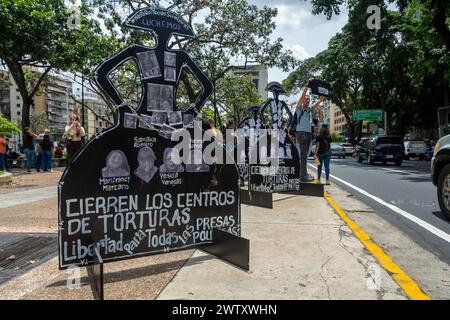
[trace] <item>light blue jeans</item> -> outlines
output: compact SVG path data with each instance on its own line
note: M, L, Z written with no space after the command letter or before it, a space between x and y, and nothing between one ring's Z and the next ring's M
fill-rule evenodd
M34 157L35 155L35 151L34 149L30 149L26 148L25 150L24 148L24 152L26 156L26 166L29 170L33 168Z
M317 170L318 179L320 179L322 170L322 166L326 167L325 168L326 180L329 180L330 171L331 151L332 150L328 150L320 155L318 155L318 160L319 158L320 163L318 166L318 172Z

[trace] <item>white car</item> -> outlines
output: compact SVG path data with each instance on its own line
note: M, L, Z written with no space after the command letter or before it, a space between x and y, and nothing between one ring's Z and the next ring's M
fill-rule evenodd
M344 147L339 143L331 143L331 150L332 156L335 156L339 158L346 158L346 152Z
M419 157L420 160L424 160L427 147L426 143L423 141L406 141L404 142L405 152L405 159L408 160L413 157Z
M343 143L341 144L344 149L347 156L351 156L353 155L354 149L353 145L350 143Z

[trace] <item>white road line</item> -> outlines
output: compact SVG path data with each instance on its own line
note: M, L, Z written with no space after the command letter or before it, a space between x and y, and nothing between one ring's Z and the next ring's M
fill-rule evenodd
M25 204L46 199L58 196L57 195L57 190L56 186L52 186L46 187L41 188L9 193L4 194L0 194L0 209L18 205Z
M344 184L362 194L368 197L382 205L399 214L410 221L415 223L438 237L445 241L450 243L450 234L449 234L421 219L393 205L386 202L380 198L371 194L364 190L346 181L335 176L330 174L331 178ZM316 169L316 167L310 164L308 165Z
M405 171L392 169L386 168L381 168L379 169L385 170L390 172L399 173L415 176L423 177L428 176L430 176L430 174L422 173L424 174L413 173Z

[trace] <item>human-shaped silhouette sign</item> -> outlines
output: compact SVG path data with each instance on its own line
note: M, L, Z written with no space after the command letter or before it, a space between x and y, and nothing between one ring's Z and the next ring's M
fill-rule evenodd
M238 127L243 129L247 132L254 130L257 136L259 132L264 132L268 137L269 145L261 145L261 141L251 143L248 140L249 146L257 148L258 152L256 156L257 164L251 161L252 150L246 149L244 158L236 153L237 161L239 165L239 171L241 178L249 178L249 191L266 192L289 191L298 191L300 187L299 170L299 158L298 151L288 134L288 130L292 117L292 115L286 103L278 98L285 93L283 87L278 82L270 82L265 90L272 92L274 98L268 98L262 106L252 106L247 109L253 114L241 122ZM277 158L278 162L277 168L270 168L271 164L265 163L266 159ZM278 143L271 139L275 130L278 134ZM270 108L268 113L270 117L265 115L267 108ZM283 112L287 115L284 119ZM241 160L245 158L245 163Z
M170 36L191 37L195 35L190 25L175 13L159 8L146 8L133 13L126 21L127 26L151 32L157 40L156 46L152 48L137 44L130 46L108 59L95 70L95 80L102 92L118 107L116 124L97 135L81 148L66 168L58 187L59 254L60 268L88 265L183 249L213 243L213 229L217 228L235 236L240 236L239 176L235 164L202 163L202 153L198 164L180 163L177 154L178 141L172 141L164 133L191 126L194 119L212 91L212 83L187 53L181 50L171 50L167 46ZM137 62L144 93L137 107L133 109L120 94L111 81L110 74L130 58ZM175 101L176 93L183 68L188 68L197 79L202 88L196 102L188 110L180 110ZM212 142L206 141L189 140L187 153L203 148Z

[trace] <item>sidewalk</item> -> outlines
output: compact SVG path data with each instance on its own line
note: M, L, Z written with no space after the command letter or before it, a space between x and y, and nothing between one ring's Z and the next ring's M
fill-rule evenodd
M404 292L391 277L364 248L360 242L324 198L274 194L274 209L268 209L242 205L242 236L250 240L250 272L245 272L200 251L189 250L105 264L105 299L327 299L406 299ZM0 285L0 299L92 299L92 294L87 283L85 268L81 270L82 284L79 289L71 290L66 287L68 272L58 270L56 256L29 271ZM56 234L56 198L48 187L48 194L51 198L0 209L0 232L51 232ZM15 188L9 196L17 200L22 194ZM49 174L46 182L57 179ZM13 219L11 211L20 216ZM33 193L38 191L25 191Z
M274 210L266 209L242 205L242 235L250 240L250 272L246 273L216 259L209 259L201 263L191 263L191 259L199 259L207 255L198 250L166 288L161 293L157 299L406 299L405 295L384 269L377 264L372 256L367 253L360 242L323 198L318 198L299 196L290 196L274 194Z

